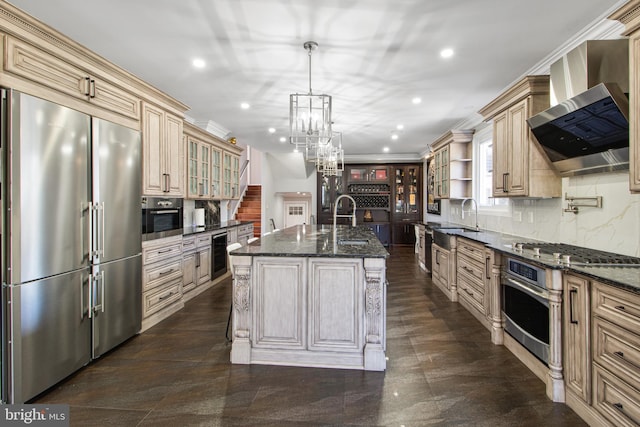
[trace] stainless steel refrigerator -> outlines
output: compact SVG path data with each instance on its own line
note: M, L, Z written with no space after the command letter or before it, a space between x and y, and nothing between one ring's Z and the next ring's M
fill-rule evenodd
M89 362L139 332L141 324L141 145L139 132L17 91L2 89L2 193L3 365L3 402L22 403L39 394Z

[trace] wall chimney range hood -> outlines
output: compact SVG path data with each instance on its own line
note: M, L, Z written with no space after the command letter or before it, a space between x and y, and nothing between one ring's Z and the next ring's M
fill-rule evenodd
M569 176L628 169L629 151L628 98L625 94L628 89L628 41L624 39L611 40L587 41L551 65L551 102L557 104L528 119L529 126L557 171L561 176Z

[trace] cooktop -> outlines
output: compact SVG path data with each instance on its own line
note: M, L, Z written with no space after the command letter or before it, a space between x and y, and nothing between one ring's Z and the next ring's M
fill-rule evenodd
M531 250L535 253L552 255L565 263L569 263L577 265L607 266L636 266L640 267L640 258L612 253L603 251L560 243L534 243L529 242L525 243L519 243L515 246L526 250Z

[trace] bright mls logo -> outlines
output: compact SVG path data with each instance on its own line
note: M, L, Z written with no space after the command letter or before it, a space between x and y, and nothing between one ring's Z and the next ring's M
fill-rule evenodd
M1 412L0 421L0 427L9 426L36 426L69 427L69 405L5 405L0 407Z

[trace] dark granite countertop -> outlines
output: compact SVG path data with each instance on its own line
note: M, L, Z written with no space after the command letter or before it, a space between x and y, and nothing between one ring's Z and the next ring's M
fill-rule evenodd
M560 269L581 274L602 282L606 283L640 294L640 265L636 267L608 267L569 265L555 259L550 255L542 254L538 256L534 255L533 251L528 249L520 250L513 249L513 243L540 242L539 240L495 232L482 230L478 232L470 231L464 226L457 224L438 224L428 223L432 228L444 233L466 238L483 243L488 247L509 256L516 257L531 263L537 264L545 268Z
M251 221L240 221L232 220L213 225L197 227L194 226L184 227L183 232L183 236L187 236L201 233L206 232L210 232L229 228L252 223Z
M334 240L334 230L332 225L299 225L281 230L262 237L256 241L231 252L231 255L246 256L320 257L369 258L386 258L389 254L371 229L365 226L358 226L354 227L340 225L336 227L336 240L369 241L365 244L337 244Z

